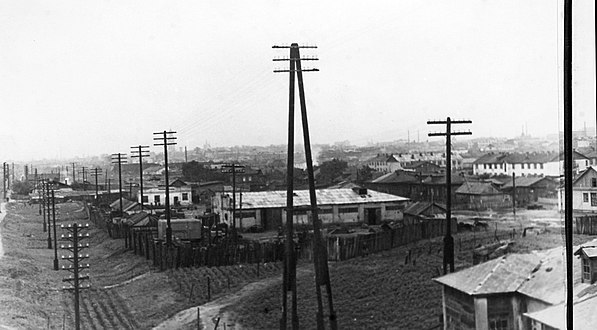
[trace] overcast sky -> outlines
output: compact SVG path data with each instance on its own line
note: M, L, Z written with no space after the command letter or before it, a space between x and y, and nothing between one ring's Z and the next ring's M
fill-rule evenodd
M466 118L474 121L469 127L475 136L518 136L525 124L531 135L555 134L560 126L558 78L561 68L562 0L498 0L280 1L268 0L234 1L219 0L211 1L49 1L1 0L0 5L0 96L2 160L26 160L128 152L131 145L152 144L152 133L166 129L178 131L179 146L269 145L285 143L288 111L288 75L271 72L284 64L272 61L273 57L287 56L287 51L272 49L272 45L299 43L319 46L316 50L304 49L301 54L318 56L319 62L304 62L303 67L317 67L321 71L304 73L312 143L328 143L345 140L360 144L409 138L425 140L428 132L441 129L426 125L427 119ZM575 125L595 126L594 1L575 1Z

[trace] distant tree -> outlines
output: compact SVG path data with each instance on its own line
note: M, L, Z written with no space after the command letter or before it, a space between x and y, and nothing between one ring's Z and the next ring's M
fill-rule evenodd
M191 161L183 165L183 168L182 168L184 180L201 182L202 181L225 181L228 179L228 175L223 173L219 170L212 169L201 164L195 161Z
M357 170L357 181L362 182L368 181L373 179L373 175L374 169L373 169L368 166L364 166Z
M318 179L319 182L324 183L328 183L333 181L333 179L341 175L348 167L347 161L340 160L335 158L331 160L321 163L319 167L320 173Z
M32 192L33 188L33 185L26 181L15 181L12 186L12 190L15 194L22 195L27 195Z

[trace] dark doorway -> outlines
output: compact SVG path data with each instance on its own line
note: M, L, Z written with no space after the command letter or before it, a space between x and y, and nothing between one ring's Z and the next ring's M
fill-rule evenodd
M281 225L282 227L282 209L261 209L261 223L264 230L278 230Z
M366 223L369 225L376 225L380 223L381 213L381 209L379 208L365 208L365 215Z

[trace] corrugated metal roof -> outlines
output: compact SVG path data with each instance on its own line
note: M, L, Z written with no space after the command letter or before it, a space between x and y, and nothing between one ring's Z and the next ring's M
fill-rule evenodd
M351 189L316 189L317 204L320 206L325 205L359 204L366 203L401 202L409 200L408 198L383 193L368 189L366 195L360 195ZM244 192L242 195L242 209L248 209L275 208L282 208L286 207L286 191L263 191L261 192ZM309 190L299 190L294 192L293 203L295 207L310 206ZM236 200L237 208L240 208L239 194L237 192Z

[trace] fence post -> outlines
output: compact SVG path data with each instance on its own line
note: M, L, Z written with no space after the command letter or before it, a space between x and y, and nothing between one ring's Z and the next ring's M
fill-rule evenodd
M210 301L211 301L211 283L210 278L211 277L207 276L207 300Z

